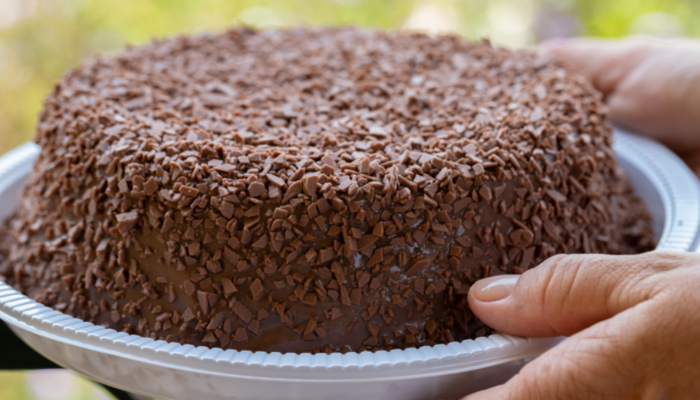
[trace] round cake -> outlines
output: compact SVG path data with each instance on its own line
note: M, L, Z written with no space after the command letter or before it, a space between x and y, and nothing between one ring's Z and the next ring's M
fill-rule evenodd
M494 48L487 42L469 43L454 37L339 29L237 30L162 40L109 57L93 59L65 75L46 100L35 137L42 150L14 215L6 224L0 278L37 301L75 317L124 332L178 343L247 350L294 352L362 351L431 345L487 335L491 330L472 315L466 299L470 285L480 278L526 271L551 255L563 253L636 253L654 248L649 219L616 162L602 98L585 79L526 52Z

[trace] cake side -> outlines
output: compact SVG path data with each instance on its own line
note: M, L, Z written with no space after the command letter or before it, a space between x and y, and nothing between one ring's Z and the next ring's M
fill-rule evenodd
M170 39L131 49L113 58L94 59L66 75L45 102L35 140L43 147L13 220L0 276L36 300L84 320L152 338L215 347L270 351L352 351L426 345L483 336L490 331L470 313L465 296L474 280L498 274L524 272L551 255L563 253L633 253L653 249L649 219L614 159L611 134L600 95L582 78L527 53L492 48L488 43L470 44L456 38L339 29L263 31L235 29L228 32Z

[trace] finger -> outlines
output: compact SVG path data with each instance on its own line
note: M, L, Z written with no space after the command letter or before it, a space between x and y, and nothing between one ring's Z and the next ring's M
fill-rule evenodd
M649 323L642 314L630 312L626 315L619 315L614 319L597 325L566 340L528 364L515 376L504 384L468 396L462 400L538 400L608 398L620 398L641 389L642 382L630 366L639 361L638 352L634 351L636 345L636 338L627 338L624 333L630 326Z
M695 153L700 147L700 114L696 110L700 97L700 42L689 40L662 41L651 39L634 38L621 40L576 39L542 45L538 50L541 54L558 60L569 68L585 76L605 95L611 121L618 125L660 141L679 153Z
M607 101L611 120L618 124L661 141L678 153L689 152L696 152L700 144L700 115L697 111L697 105L700 100L700 42L678 41L662 47L656 47L649 55L647 59L641 62L618 83L613 93L608 96Z
M486 324L500 332L521 336L536 337L571 335L649 299L662 287L663 274L658 274L683 265L691 265L699 256L686 253L661 251L632 256L585 255L561 255L550 258L537 267L518 277L514 275L493 277L477 281L470 290L468 299L472 312Z
M641 62L655 50L656 43L645 40L630 40L616 41L582 38L544 44L538 49L541 54L552 57L563 63L569 68L587 77L597 89L607 96L614 92L621 81Z

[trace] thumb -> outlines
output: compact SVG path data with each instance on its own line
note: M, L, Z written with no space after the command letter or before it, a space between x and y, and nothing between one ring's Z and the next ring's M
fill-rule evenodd
M653 51L656 45L653 41L641 39L615 40L578 38L561 41L545 43L540 46L538 51L541 55L558 60L570 69L579 73L589 79L597 89L607 96L614 92L622 80L644 59Z
M661 289L662 274L657 273L688 264L689 256L679 252L658 251L640 255L628 256L586 255L561 255L550 258L537 267L520 275L504 275L483 279L475 283L470 290L468 299L472 312L487 325L501 332L525 337L569 336L598 322L609 318L650 298Z

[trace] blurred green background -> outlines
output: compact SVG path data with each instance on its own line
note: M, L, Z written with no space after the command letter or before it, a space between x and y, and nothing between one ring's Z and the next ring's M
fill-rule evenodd
M0 371L0 399L5 400L115 400L103 388L87 379L67 370L36 370L27 372L19 371Z
M490 37L496 44L513 47L528 47L548 38L581 35L616 37L632 34L648 34L662 36L700 36L700 2L693 0L494 0L216 0L0 0L0 154L31 138L43 97L51 90L53 84L63 73L94 53L115 51L126 45L146 42L155 37L206 30L221 30L233 24L243 23L256 26L325 25L352 25L393 30L406 29L434 32L451 32L470 38Z

